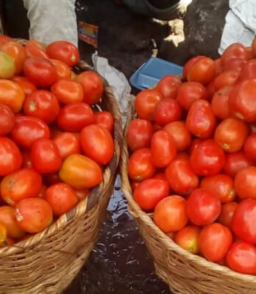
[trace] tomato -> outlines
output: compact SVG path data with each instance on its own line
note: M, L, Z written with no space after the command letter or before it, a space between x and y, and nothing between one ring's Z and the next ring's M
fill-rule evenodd
M220 90L215 93L212 99L212 110L215 116L220 119L223 120L224 120L230 117L229 102L229 96L233 88L230 86L222 88Z
M254 98L256 94L256 80L248 80L241 83L237 84L231 92L229 98L229 105L231 113L232 114L240 119L244 120L247 122L255 122L256 120L256 101Z
M1 223L0 224L0 245L6 242L7 238L7 230L5 226Z
M225 203L222 207L221 213L218 219L218 222L227 227L231 229L231 227L233 216L238 206L238 203L236 202L228 202L230 203Z
M239 81L243 81L251 79L255 79L256 77L256 61L254 60L250 60L244 65L240 75L239 77Z
M200 233L199 238L199 245L200 251L205 258L209 260L214 262L218 262L222 260L227 254L232 244L233 238L230 229L218 223L214 223L208 225L204 227Z
M78 63L80 58L78 49L71 42L65 41L55 41L48 45L46 49L46 52L50 58L59 60L63 62L69 66L69 67L73 67L74 66Z
M216 90L217 91L224 87L229 86L230 86L234 85L237 81L240 74L240 72L235 70L228 70L226 71L225 71L216 77L214 81L214 85Z
M36 86L32 83L26 78L21 76L16 76L12 78L12 81L18 84L23 90L26 96L31 94L35 91L37 90Z
M240 239L244 241L249 243L254 244L256 243L256 229L254 221L256 217L256 200L254 199L247 199L239 203L239 204L233 216L232 223L232 229L235 235ZM240 193L237 190L238 194Z
M0 136L9 134L13 129L15 124L15 116L11 109L7 106L3 104L0 104Z
M27 59L26 60L23 68L24 74L31 82L37 86L45 88L50 86L56 82L57 80L57 73L55 68L53 64L48 60L44 58L38 57L31 57Z
M248 61L240 58L232 58L228 60L227 60L223 66L223 69L226 70L233 70L241 72L246 64L247 64Z
M188 81L200 82L201 83L204 85L206 85L212 81L215 76L215 64L213 60L207 57L199 59L191 66L191 67L188 72L188 76L187 77Z
M156 89L160 94L163 97L161 98L171 99L175 99L177 95L179 87L180 87L182 83L180 79L178 77L170 75L163 77L158 83L156 87Z
M154 212L153 217L153 219L156 225L165 233L176 232L180 230L186 226L188 222L188 217L186 211L186 201L185 199L181 197L176 195L171 196L161 200L157 205Z
M181 159L177 159L173 161L172 161L170 165L166 168L165 174L168 181L172 190L176 193L184 195L191 193L193 190L197 188L199 184L199 180L198 177L192 169L189 163L189 161Z
M44 183L48 186L50 186L58 183L62 181L61 180L59 176L59 172L52 172L54 173L49 173L44 175Z
M90 194L90 190L88 189L79 189L81 190L76 189L74 190L77 197L78 197L79 201L81 201L87 198Z
M241 199L250 198L255 198L256 200L256 167L252 166L248 166L250 167L246 167L238 172L235 177L235 188L238 195Z
M244 152L246 156L250 159L254 161L256 161L256 133L255 133L253 134L252 134L248 137L247 138L244 145Z
M3 52L0 52L0 78L3 79L8 79L13 77L15 73L16 69L15 67L15 63L11 56Z
M223 53L221 58L223 67L225 67L226 63L234 58L238 58L243 60L247 60L249 59L249 55L248 51L245 46L239 43L234 43L227 47Z
M198 147L200 143L204 142L205 140L197 138L193 139L192 143L189 149L189 155L191 155L192 151Z
M200 231L200 230L198 227L194 226L188 226L182 229L175 235L174 240L178 245L189 252L193 254L198 254L199 252L199 246L198 242Z
M15 74L17 75L21 73L26 57L26 53L24 47L20 44L18 42L12 41L11 42L7 42L1 46L1 51L7 54L14 60L15 66Z
M206 99L207 97L207 92L205 87L201 84L197 82L184 82L179 88L179 89L176 101L180 104L182 108L188 111L192 105L196 100L202 99Z
M77 103L82 102L84 98L84 94L82 86L78 82L70 80L62 80L64 79L57 81L51 88L52 93L57 97L59 102L63 104Z
M7 42L13 41L14 39L6 35L0 35L0 47Z
M246 156L243 152L237 152L235 153L227 154L226 157L226 162L224 166L224 172L228 175L232 177L235 177L238 172L246 167L254 165L253 161L252 161L248 158Z
M46 123L49 124L54 121L57 117L59 113L60 109L59 103L55 95L48 91L44 90L36 90L25 99L23 110L27 116L37 117Z
M126 137L127 143L130 149L134 151L143 148L149 147L154 130L153 126L149 121L141 119L136 119L131 121L128 127Z
M13 207L7 206L1 206L0 209L0 223L4 225L7 231L7 233L8 237L15 238L15 239L18 238L22 237L25 233L18 225L18 224L15 217L15 210Z
M135 105L136 111L139 117L146 120L153 121L154 117L154 113L156 108L156 106L160 101L162 98L161 94L156 90L152 89L148 89L140 92L136 97L135 101Z
M105 128L110 132L112 132L114 127L114 118L112 114L110 112L106 111L100 111L102 112L98 112L94 113L95 121L96 124L101 126Z
M205 58L205 56L196 56L194 57L193 57L186 62L183 68L183 76L186 80L187 78L188 72L191 67L196 61L200 59Z
M244 274L256 275L256 250L255 246L249 244L244 242L238 241L240 242L237 242L233 243L227 255L226 260L228 267L235 271Z
M56 145L59 151L61 157L64 159L70 155L75 154L80 154L81 152L80 142L74 134L66 132L65 132L58 135L53 138L53 141Z
M82 86L84 91L84 102L90 105L98 103L102 97L104 88L102 79L100 75L92 71L85 71L77 76L76 79Z
M209 191L205 189L200 188L195 190L194 190L190 195L187 201L187 213L189 218L193 223L194 224L198 226L204 226L213 223L219 216L221 212L221 203L217 196L211 191Z
M169 186L166 180L156 179L147 179L139 184L135 189L134 194L134 200L139 204L140 208L146 211L150 211L154 210L154 209L160 200L161 200L169 195Z
M189 131L194 135L198 137L206 139L212 136L214 132L216 125L216 119L213 112L212 108L209 102L204 100L198 100L193 103L193 104L189 110L188 113L186 121L186 126Z
M147 148L143 148L138 150L133 153L129 159L128 164L128 172L129 176L132 180L140 182L149 178L153 177L156 171L156 169L153 164L151 160L152 157L151 150Z
M25 48L26 55L29 57L38 57L49 58L42 44L41 45L38 41L31 39L26 43Z
M95 123L95 119L94 114L91 108L88 104L84 103L73 103L71 104L65 105L60 111L57 121L58 126L63 130L67 132L79 132L85 127Z
M76 189L89 189L93 187L98 185L102 181L103 177L102 171L99 165L88 157L78 154L74 154L66 158L63 163L59 172L59 175L62 181L68 184L72 187Z
M18 116L15 119L15 125L13 131L11 132L11 136L14 141L21 147L29 149L35 141L42 138L49 139L50 135L50 131L48 126L44 122L39 119L34 117Z
M220 146L215 142L211 139L209 139L201 142L199 142L198 146L192 150L190 157L190 163L195 172L199 175L204 176L211 176L217 174L221 171L224 166L225 162L225 156L224 152Z
M53 219L53 215L51 206L42 198L28 198L20 201L17 205L15 211L16 219L20 228L26 232L31 233L37 233L44 230L46 228L52 223Z
M50 61L54 66L56 70L57 74L57 79L60 80L62 79L67 80L71 80L71 71L68 65L67 65L63 62L58 60L52 59Z
M191 135L186 126L185 122L181 121L177 121L166 125L164 128L164 132L165 131L171 135L175 142L178 151L183 151L187 149L188 149L191 144L192 140Z
M176 100L167 98L162 100L156 105L156 107L154 113L154 122L160 126L164 126L168 124L169 123L180 120L182 114L182 110L180 106Z
M177 154L177 149L176 144L173 138L165 131L157 131L152 137L151 143L152 161L152 162L156 167L161 168L167 167L175 158Z

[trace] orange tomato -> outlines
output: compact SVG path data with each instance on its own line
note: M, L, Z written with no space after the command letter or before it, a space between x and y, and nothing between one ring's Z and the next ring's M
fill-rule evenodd
M52 59L50 60L55 67L57 72L58 80L64 79L67 80L71 80L72 74L72 73L69 67L64 62L57 60Z

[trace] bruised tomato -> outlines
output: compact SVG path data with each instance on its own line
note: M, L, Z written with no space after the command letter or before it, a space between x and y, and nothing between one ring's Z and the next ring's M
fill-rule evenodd
M177 121L181 118L182 112L182 110L180 106L176 100L172 99L163 99L157 104L154 113L154 122L160 126L164 126L172 122Z
M59 151L61 157L64 159L70 155L75 154L80 154L81 150L80 143L76 136L72 133L65 132L57 135L53 138L53 141L56 145Z
M244 152L247 157L255 162L256 160L256 133L252 134L248 137L247 138L244 145Z
M62 79L67 80L71 80L71 71L68 65L67 65L63 62L58 60L52 59L50 61L54 66L56 70L57 74L57 79L60 80Z
M222 120L224 120L230 117L229 102L229 96L233 88L229 86L221 89L214 94L212 101L212 108L214 115L218 118Z
M234 214L238 206L238 203L236 202L228 202L230 203L225 203L222 207L221 213L218 219L218 222L227 227L231 229L232 221Z
M212 81L215 76L215 64L213 60L207 57L205 57L200 59L199 59L192 65L188 71L188 73L187 77L188 81L200 82L201 84L206 85Z
M113 130L114 124L114 119L113 115L110 112L106 111L101 111L94 113L95 121L96 124L101 126L105 128L110 132L114 131Z
M256 167L252 166L248 166L250 167L246 167L238 172L235 177L235 188L238 195L241 199L250 198L252 198L256 199Z
M16 76L12 78L12 82L13 81L19 85L23 90L26 96L31 94L38 89L37 88L37 87L25 77L20 76Z
M198 241L200 232L200 228L195 226L188 226L182 229L175 235L174 240L178 245L189 252L193 254L198 254L199 252L199 246Z
M160 80L156 87L156 90L160 93L163 98L170 99L175 99L177 95L179 87L180 87L182 83L180 79L178 77L170 75L167 75Z

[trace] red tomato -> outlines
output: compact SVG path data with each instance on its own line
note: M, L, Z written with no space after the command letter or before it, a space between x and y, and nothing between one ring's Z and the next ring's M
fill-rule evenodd
M186 121L186 126L189 131L194 135L201 138L205 139L210 137L213 135L216 125L216 119L213 112L212 108L209 102L204 100L198 100L193 103L193 104L189 110L188 113Z
M68 65L67 66L64 62L57 60L53 59L49 60L51 61L55 68L57 73L57 79L59 80L63 79L67 80L71 80L71 71Z
M239 204L234 214L232 221L232 229L234 233L237 237L243 241L253 244L255 244L256 242L256 229L254 219L255 221L256 215L256 200L254 199L247 199L239 203Z
M59 113L60 109L59 103L55 95L48 91L44 90L36 90L25 99L25 101L23 109L26 115L29 116L36 117L48 124L54 121L57 117Z
M251 79L255 79L256 77L256 61L254 60L250 60L244 65L240 75L239 77L239 81L245 81Z
M243 60L247 60L249 59L249 55L248 51L245 46L239 43L234 43L227 47L223 53L221 58L223 67L225 67L228 61L233 60L231 59L238 58Z
M0 136L9 134L13 129L15 124L15 116L11 109L7 106L3 104L0 104Z
M247 64L248 61L241 58L232 58L228 60L227 60L223 66L223 69L226 70L233 70L241 72L246 64Z
M0 35L0 47L7 42L14 41L14 39L6 35Z
M80 142L74 134L66 132L60 134L55 136L53 139L53 141L56 145L62 158L63 159L67 158L69 155L76 154L80 154L81 152Z
M193 223L194 224L198 226L204 226L213 223L219 216L221 212L221 203L217 196L212 192L205 189L200 188L195 190L190 194L190 195L187 201L187 213L189 218Z
M95 121L96 124L101 126L105 128L110 132L112 133L114 126L114 119L113 115L110 112L106 111L100 111L102 112L98 112L94 113Z
M149 178L153 177L156 171L156 169L153 164L151 160L152 157L151 150L147 148L143 148L138 150L133 153L129 159L128 164L128 172L129 176L132 180L140 182Z
M188 60L183 68L183 76L186 80L187 78L188 72L191 67L196 61L200 59L205 58L205 56L195 56Z
M84 92L84 102L90 105L98 103L102 97L103 93L103 88L104 90L102 78L96 73L92 71L85 71L77 76L76 80L82 85Z
M211 104L212 102L212 108L214 115L218 118L222 120L224 120L230 117L229 102L229 96L233 88L234 87L229 86L221 89L217 92L214 94Z
M37 197L40 191L42 183L42 176L32 169L22 169L10 174L3 179L1 183L1 196L9 205L14 206L21 200L27 198L32 198Z
M218 262L222 260L227 254L232 244L233 238L230 229L218 223L214 223L208 225L204 227L200 233L199 238L199 245L200 251L205 258L209 260L214 262Z
M156 90L152 89L148 89L140 92L136 97L135 101L135 105L136 111L139 117L146 120L153 121L154 117L154 113L156 108L156 106L160 101L162 98L161 94Z
M184 109L188 111L192 105L196 100L202 99L206 99L207 97L207 92L205 87L201 84L197 82L184 82L179 88L178 94L176 99L183 109Z
M198 254L199 252L199 243L198 241L200 232L200 228L199 228L195 226L188 226L182 229L175 235L174 240L178 245L189 252L193 254Z
M171 135L175 142L178 151L183 151L187 149L191 144L192 140L191 135L186 126L185 122L181 121L177 121L166 125L164 128L164 132L165 131Z
M46 49L46 52L51 59L56 59L61 61L68 65L70 67L75 66L79 61L80 56L77 47L70 42L66 41L55 41L48 45Z
M193 190L197 188L199 184L199 180L198 177L192 169L189 163L189 161L181 159L177 159L173 161L172 161L170 165L166 168L165 174L168 181L172 190L176 193L184 195L190 194Z
M27 57L39 57L48 59L49 58L42 44L41 44L37 41L32 39L28 41L25 46L25 50Z
M18 116L15 119L15 125L13 130L11 134L12 139L21 147L29 149L35 141L42 138L49 139L50 135L50 131L48 126L44 122L39 119L34 117Z
M173 138L165 131L157 131L152 137L151 143L152 161L152 162L156 167L161 168L167 167L175 158L177 154L177 149L176 144Z
M162 100L156 105L156 107L154 113L154 122L160 126L164 126L168 124L169 123L180 120L182 114L182 110L180 106L176 100L167 98Z
M38 139L37 141L33 143L31 150L31 157L33 168L39 172L44 174L46 173L50 173L58 171L60 168L62 163L62 159L60 155L59 151L55 143L52 141L48 139Z
M253 134L252 134L248 137L247 138L244 145L244 152L246 156L250 159L254 161L256 161L256 133L255 133Z
M256 250L255 246L249 244L244 242L238 241L240 242L237 242L233 243L227 255L226 260L228 267L235 271L239 273L246 274L255 275L256 273Z
M230 202L223 205L222 206L221 214L220 215L218 219L218 222L227 227L231 229L231 227L233 216L238 206L238 203L236 202Z
M252 166L250 166L241 170L236 174L235 179L235 188L238 195L241 199L249 198L253 198L256 199L256 167Z
M181 197L176 195L171 196L161 200L157 205L155 209L153 217L154 221L159 228L165 233L175 232L179 231L187 225L188 221L188 217L186 211L186 201L185 199Z
M51 92L56 96L59 102L63 104L78 103L83 101L84 97L83 87L78 82L70 80L66 80L62 79L63 80L58 80L51 88Z
M48 60L44 58L38 57L30 57L25 61L23 69L24 73L24 74L31 82L37 86L42 87L46 87L50 86L56 82L57 80L57 73L55 68L53 64Z
M23 152L21 153L22 155L23 160L22 163L22 168L32 168L32 165L31 156L29 152Z
M32 83L26 78L21 76L16 76L12 78L12 82L13 81L19 85L23 90L26 96L31 94L35 91L37 90L36 86Z
M213 60L207 57L199 59L191 66L191 67L188 72L188 76L187 77L188 81L200 82L201 83L204 85L206 85L212 81L215 76L215 64Z
M130 149L134 151L143 148L149 147L154 130L153 126L149 121L141 119L136 119L131 121L128 128L126 137L127 143Z
M228 70L226 71L225 71L216 77L214 81L215 90L217 91L224 87L228 86L232 86L232 85L236 84L237 81L240 74L240 72L235 70Z
M69 132L79 132L85 127L95 123L95 119L94 114L91 108L88 104L84 103L73 103L71 104L65 105L60 111L57 121L58 126L64 131Z
M164 77L159 81L159 82L156 87L156 90L161 94L162 98L173 99L175 99L177 95L179 87L180 87L182 83L180 79L175 76L169 75Z

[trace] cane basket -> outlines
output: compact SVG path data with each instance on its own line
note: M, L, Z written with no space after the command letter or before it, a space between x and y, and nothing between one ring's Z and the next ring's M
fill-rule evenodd
M172 293L183 294L256 294L256 276L244 275L232 271L226 267L210 262L199 256L190 253L184 250L176 244L155 225L152 219L152 214L148 214L141 210L141 209L134 200L132 194L132 190L130 185L127 171L129 155L128 147L125 139L128 127L131 120L136 118L134 101L131 101L128 110L126 127L124 133L124 140L122 148L121 159L122 190L127 200L129 212L134 218L144 239L146 245L153 259L157 275L168 285Z
M88 198L82 201L74 208L66 214L62 216L54 223L50 227L26 240L12 246L8 246L0 248L0 294L58 294L63 292L73 280L87 260L97 240L109 201L112 194L118 165L120 156L120 147L122 143L122 133L121 116L117 102L108 83L104 79L104 93L101 103L99 107L112 113L114 117L114 138L115 150L114 155L109 165L105 167L102 183L92 190ZM81 61L73 70L78 73L83 71L92 70L86 63Z

